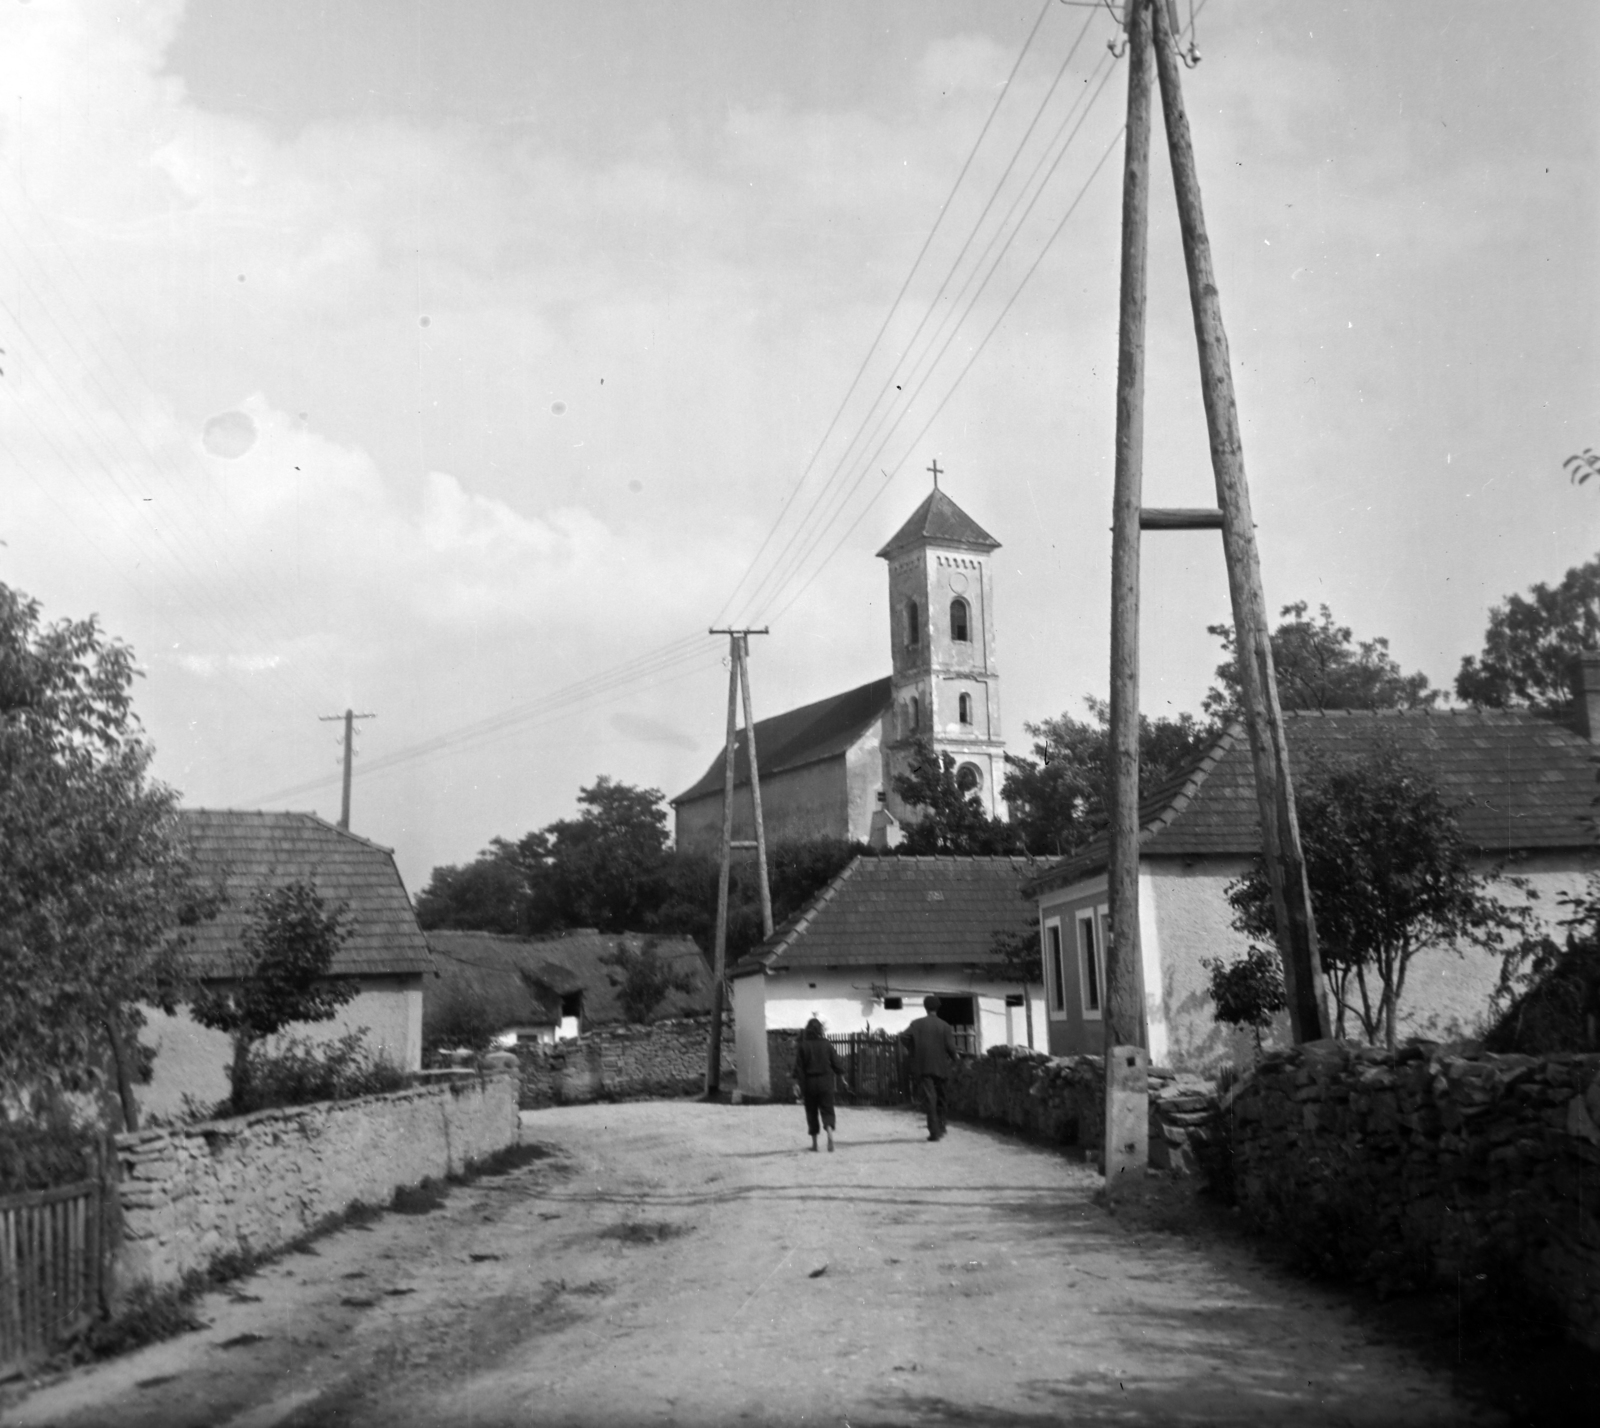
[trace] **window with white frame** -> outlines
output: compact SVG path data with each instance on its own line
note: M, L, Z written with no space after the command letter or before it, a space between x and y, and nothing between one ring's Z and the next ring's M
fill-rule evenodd
M1082 1013L1086 1020L1098 1020L1102 1017L1105 985L1104 958L1106 938L1109 927L1108 906L1081 909L1076 915L1077 948L1080 996Z
M1061 924L1058 918L1045 923L1045 970L1051 1015L1057 1018L1064 1017L1066 1004L1064 953Z

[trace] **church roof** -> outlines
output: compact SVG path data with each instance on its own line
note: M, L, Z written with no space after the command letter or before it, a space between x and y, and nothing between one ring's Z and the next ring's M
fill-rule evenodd
M844 753L891 708L891 679L886 677L844 693L756 722L756 747L762 778ZM675 805L722 791L726 753L720 750L705 774L690 788L672 800ZM737 734L735 773L736 786L749 784L748 742L745 729Z
M1356 756L1387 742L1429 775L1455 810L1466 842L1486 854L1595 847L1596 746L1565 725L1530 711L1494 710L1418 711L1284 711L1292 775L1301 777L1308 759ZM1261 845L1250 745L1241 724L1232 723L1197 759L1151 790L1140 802L1141 856L1202 857L1253 854ZM1107 835L1101 834L1084 848L1040 873L1028 886L1035 893L1065 886L1104 871L1108 862Z
M757 949L742 959L731 975L738 977L799 967L952 964L985 964L995 960L991 943L999 931L1027 932L1034 924L1035 912L1022 898L1023 881L1039 865L1025 856L859 856Z
M935 488L900 529L877 554L881 558L891 558L903 550L922 543L930 543L988 550L998 548L1000 544L965 513L941 489Z

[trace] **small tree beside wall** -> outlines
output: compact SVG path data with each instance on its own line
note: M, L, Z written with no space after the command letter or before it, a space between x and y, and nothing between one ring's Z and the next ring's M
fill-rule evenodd
M236 980L226 987L204 989L191 1006L196 1022L229 1035L233 1042L233 1060L230 1072L232 1109L238 1114L249 1108L251 1052L262 1040L295 1023L327 1021L358 993L354 980L328 976L337 953L349 935L343 906L328 909L312 883L298 880L279 887L256 890L242 938L242 952L236 966Z

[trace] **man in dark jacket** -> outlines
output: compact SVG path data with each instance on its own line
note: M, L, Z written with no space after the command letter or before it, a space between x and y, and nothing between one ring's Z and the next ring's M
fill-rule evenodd
M923 999L926 1015L913 1021L900 1037L900 1043L910 1051L908 1068L913 1089L925 1105L930 1141L937 1141L945 1135L946 1083L955 1066L957 1052L953 1028L938 1016L940 997L930 994Z

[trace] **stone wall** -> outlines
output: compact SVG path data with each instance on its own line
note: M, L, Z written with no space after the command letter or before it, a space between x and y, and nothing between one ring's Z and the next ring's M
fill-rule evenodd
M1600 1349L1600 1055L1529 1056L1446 1053L1424 1042L1390 1052L1327 1041L1271 1054L1224 1101L1233 1187L1240 1205L1259 1227L1294 1244L1323 1268L1398 1289L1433 1279L1467 1293L1529 1292L1562 1315L1572 1335Z
M1090 1159L1099 1160L1104 1136L1104 1059L1091 1055L1057 1058L1023 1048L999 1046L979 1057L963 1058L949 1086L952 1117L1004 1124L1042 1142L1085 1149ZM1152 1067L1149 1073L1149 1162L1156 1168L1192 1173L1209 1158L1217 1134L1215 1093L1211 1082L1197 1076Z
M515 1076L505 1071L481 1076L472 1072L382 1096L257 1112L248 1116L117 1136L123 1230L117 1268L119 1294L142 1282L167 1286L228 1253L263 1254L290 1243L354 1202L387 1203L397 1187L454 1172L515 1142L518 1132Z
M521 1074L520 1104L523 1109L615 1099L694 1095L704 1090L710 1031L709 1016L660 1021L649 1025L605 1027L576 1039L548 1045L530 1044L516 1048ZM722 1044L722 1087L730 1090L736 1078L732 1024L724 1022Z

